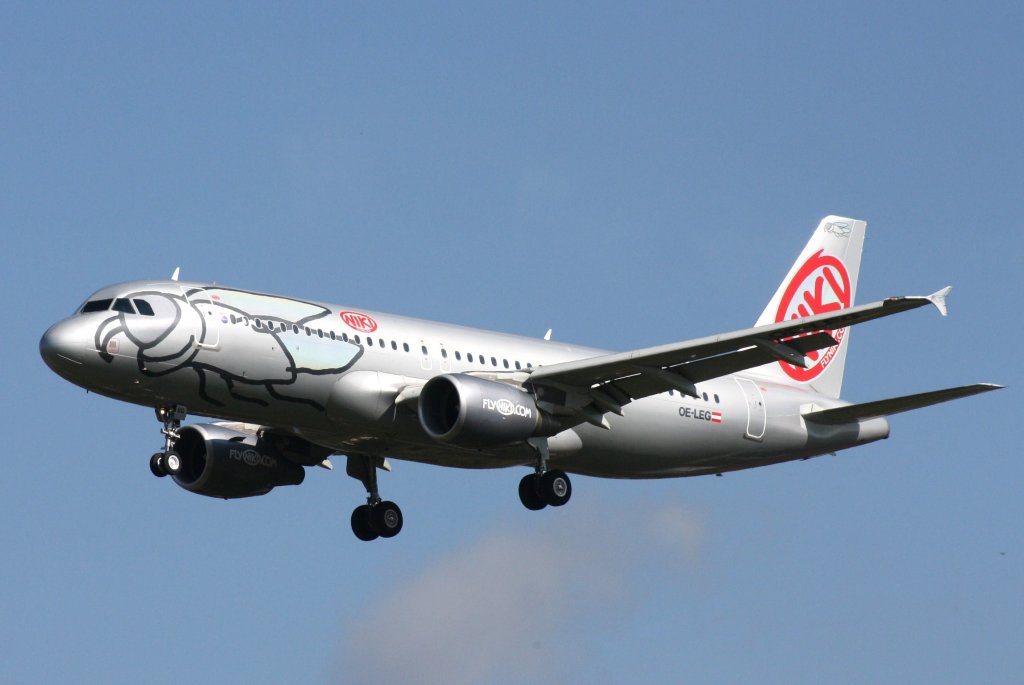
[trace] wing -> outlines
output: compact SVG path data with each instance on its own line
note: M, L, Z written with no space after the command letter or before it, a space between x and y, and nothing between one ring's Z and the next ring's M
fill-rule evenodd
M674 389L691 396L697 396L696 383L777 361L807 367L807 352L837 345L836 341L828 332L932 304L945 316L945 299L950 287L928 296L893 297L877 302L804 318L688 341L539 367L533 370L526 383L536 390L540 401L548 402L558 414L575 414L594 425L604 425L603 414L607 412L621 413L622 406L633 400Z

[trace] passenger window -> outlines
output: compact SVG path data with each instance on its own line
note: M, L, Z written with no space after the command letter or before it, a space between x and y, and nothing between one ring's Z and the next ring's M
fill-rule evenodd
M410 350L408 343L403 343L403 348L405 352L409 352Z
M135 314L135 310L129 299L124 298L119 298L114 301L112 310L130 314Z
M428 351L426 346L421 346L421 351L423 356L427 356L428 355Z
M508 369L510 366L509 361L506 359L502 359L504 368Z
M444 348L443 347L441 351L442 357L443 359L447 359L448 357L447 350Z
M355 335L354 338L354 340L357 345L361 344L361 339L359 335Z
M720 403L719 395L717 394L714 395L714 400L716 404Z
M522 368L520 363L519 361L515 361L514 364L516 369L519 370Z
M367 345L372 347L373 345L373 340L371 336L368 336L367 339Z
M491 362L494 367L497 367L497 361L495 357L491 357Z
M459 351L456 351L455 354L455 358L456 360L461 361L461 355Z
M467 353L467 361L471 363L474 361L472 353Z
M317 331L318 337L323 338L324 336L322 329L317 329Z
M260 319L255 319L254 322L254 327L258 329L262 327L262 324Z
M112 299L104 299L100 300L88 301L81 309L81 313L86 313L100 311L105 311L109 309L113 301Z
M336 340L336 335L334 331L332 331L334 330L330 331L330 336L332 340Z
M391 342L391 347L393 351L397 351L398 347L397 348L397 344L393 339Z
M133 301L139 313L139 314L147 316L154 316L155 313L152 307L146 300L138 299L134 299Z
M346 332L343 332L341 337L344 342L348 342L349 340L348 336Z
M702 399L705 401L709 400L708 399L708 395L706 392L702 394Z

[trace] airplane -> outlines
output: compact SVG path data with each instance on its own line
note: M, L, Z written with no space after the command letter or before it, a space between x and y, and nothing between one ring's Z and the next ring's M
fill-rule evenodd
M95 291L71 316L51 326L40 339L40 354L54 373L92 392L155 409L165 444L150 459L150 471L196 494L227 499L264 495L279 486L301 484L308 467L332 468L330 456L346 456L346 474L362 482L368 497L351 515L352 533L364 541L397 536L405 521L398 505L380 496L377 471L392 469L388 457L457 468L529 467L519 484L520 501L530 511L566 505L572 494L571 474L628 480L708 475L820 456L889 437L889 415L1002 388L982 383L856 404L840 399L851 326L932 304L945 316L948 287L928 296L892 297L866 305L854 305L866 221L830 215L824 218L752 328L619 353L539 338L512 335L180 279L178 269L169 280L125 282ZM219 419L211 423L181 424L189 414Z

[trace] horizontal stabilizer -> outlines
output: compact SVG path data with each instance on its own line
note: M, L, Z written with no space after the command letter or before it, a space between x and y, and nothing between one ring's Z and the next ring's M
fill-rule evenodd
M853 422L858 420L891 415L1002 388L1003 386L983 383L939 390L870 402L811 412L803 415L805 420L820 424L833 425Z

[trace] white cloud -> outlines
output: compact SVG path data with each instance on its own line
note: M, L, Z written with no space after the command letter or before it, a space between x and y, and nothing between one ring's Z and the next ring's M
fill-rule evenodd
M547 654L544 646L556 639L561 654L566 650L566 624L578 621L611 620L629 609L626 601L654 590L637 581L650 566L680 568L697 562L704 532L698 517L676 505L661 508L639 507L625 511L570 510L557 512L546 527L525 532L498 532L430 563L415 577L348 624L339 681L347 683L409 683L456 685L498 680L510 672L534 682L564 682L566 674L557 672L558 654Z

